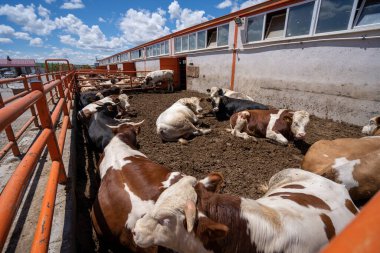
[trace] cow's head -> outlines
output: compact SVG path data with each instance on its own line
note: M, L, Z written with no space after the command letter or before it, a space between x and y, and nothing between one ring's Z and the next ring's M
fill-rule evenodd
M152 77L148 76L146 78L145 76L144 83L146 85L147 85L153 80Z
M185 105L195 113L200 113L204 110L203 109L200 104L203 100L203 98L193 97L189 97L191 98L183 98L179 100L181 103Z
M118 112L118 110L116 104L110 102L106 102L101 105L100 105L96 108L97 112L101 113L106 116L111 118L115 118L117 116Z
M117 104L118 108L118 113L117 117L122 117L128 110L130 106L129 101L130 98L132 98L132 96L129 96L125 94L121 94L113 101Z
M377 117L374 117L369 120L369 124L364 126L362 130L362 133L368 135L380 135L380 116L375 116Z
M198 184L195 178L190 176L185 176L176 183L171 186L162 193L156 203L153 209L140 219L136 223L135 227L133 231L134 239L137 245L145 248L154 245L160 245L174 250L180 252L206 252L203 243L202 236L212 237L213 239L217 239L226 235L228 229L225 225L213 222L201 213L197 213L197 209L195 205L198 197L197 192L194 188L196 185L204 191L210 190L204 182L208 180L201 180ZM214 175L213 179L220 182L222 179Z
M135 148L136 150L138 147L137 140L137 136L140 132L140 127L144 120L140 121L142 122L134 123L132 122L124 123L114 126L107 125L112 131L115 135L116 136L118 136L120 140L121 140L128 145Z
M291 114L293 114L291 122L291 130L296 140L297 139L302 139L304 138L306 134L305 129L310 120L309 117L310 116L308 112L301 110L303 111L296 111Z
M217 87L212 87L209 89L207 89L208 94L209 93L211 100L214 113L215 112L219 111L219 105L221 96L225 95L224 94L222 89Z

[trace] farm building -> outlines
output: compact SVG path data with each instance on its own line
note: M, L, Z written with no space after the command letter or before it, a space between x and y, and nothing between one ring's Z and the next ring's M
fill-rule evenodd
M360 0L337 1L319 0L306 1L292 0L280 0L265 2L176 32L100 60L98 64L111 70L146 70L169 69L175 70L177 87L202 92L214 85L243 92L262 103L269 103L275 106L307 110L317 116L359 125L363 124L380 106L380 74L378 70L380 66L380 12L378 1Z
M23 74L34 74L36 71L35 60L33 59L12 59L9 57L5 59L0 59L0 72L3 73L11 71L16 76Z

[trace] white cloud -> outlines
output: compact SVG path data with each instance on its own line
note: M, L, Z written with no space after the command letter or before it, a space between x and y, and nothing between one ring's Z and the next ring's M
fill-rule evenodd
M163 36L169 34L170 30L165 24L166 23L165 12L161 9L159 9L155 12L151 12L147 10L141 10L129 9L122 18L122 19L119 25L120 29L124 34L123 38L128 45L136 45L158 38Z
M91 64L91 65L95 62L95 58L96 56L99 58L104 58L108 56L109 55L100 54L96 52L91 51L87 52L80 50L79 51L68 48L53 48L52 52L45 56L40 59L53 58L64 58L69 59L70 63L77 64Z
M205 15L205 11L201 10L193 10L186 8L182 9L177 1L175 0L169 5L168 10L171 19L176 19L176 29L177 31L209 20Z
M1 6L0 7L0 16L6 16L8 20L12 22L21 26L23 31L25 31L40 35L45 35L50 34L51 31L55 29L54 21L50 20L47 9L40 6L39 11L42 14L40 19L35 12L35 7L33 4L26 6L22 4L18 4L13 6L6 4Z
M11 39L7 38L0 38L0 43L13 43L13 41Z
M19 39L27 40L31 40L31 38L29 34L24 32L16 32L12 35L16 38Z
M43 43L42 39L37 37L38 38L34 38L30 40L29 45L37 47L41 47L43 44Z
M232 1L230 0L224 0L224 1L220 3L216 6L218 9L222 9L232 6Z
M0 35L8 37L13 37L17 39L30 40L31 38L29 34L24 32L15 32L15 31L12 27L5 25L1 25L0 23Z
M46 0L44 1L48 4L50 4L56 1L54 0Z
M107 21L101 17L99 17L98 20L99 22L104 23Z
M13 34L15 31L12 27L5 25L0 24L0 35L13 35Z
M95 49L108 50L119 49L123 46L123 42L122 38L114 37L107 39L103 32L100 30L99 26L95 25L90 27L85 24L78 18L72 14L69 14L65 17L61 17L55 19L57 27L62 29L69 34L59 36L62 43L77 47L83 49ZM70 35L74 35L79 38L76 38Z
M80 9L85 7L85 6L82 2L82 0L70 0L66 2L59 8L64 9Z
M41 17L48 18L49 18L50 12L49 10L40 5L39 5L38 9L38 13Z

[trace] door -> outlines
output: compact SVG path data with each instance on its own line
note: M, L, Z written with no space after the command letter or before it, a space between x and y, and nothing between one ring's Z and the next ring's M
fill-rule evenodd
M180 85L180 89L182 89L186 90L186 57L181 57L183 58L178 58L179 70Z

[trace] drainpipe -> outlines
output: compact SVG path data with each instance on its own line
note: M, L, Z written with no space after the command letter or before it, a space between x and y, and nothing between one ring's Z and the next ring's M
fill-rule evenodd
M232 60L231 76L230 89L233 90L234 90L235 73L236 65L236 61L237 45L238 27L238 25L236 21L235 20L234 33L233 51Z

